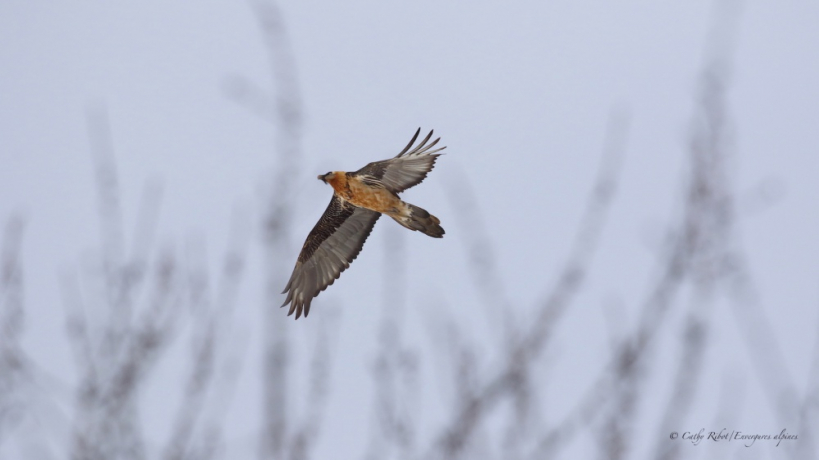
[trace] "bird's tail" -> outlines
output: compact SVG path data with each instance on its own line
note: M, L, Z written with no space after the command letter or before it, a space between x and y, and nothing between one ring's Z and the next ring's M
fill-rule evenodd
M444 229L440 225L439 219L425 210L412 204L406 203L407 212L403 215L391 215L397 222L403 226L414 231L420 231L431 237L438 238L442 238L445 233Z

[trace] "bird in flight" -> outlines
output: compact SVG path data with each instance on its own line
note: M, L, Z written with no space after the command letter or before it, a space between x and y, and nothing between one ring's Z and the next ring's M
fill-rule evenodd
M422 182L433 168L437 158L445 147L434 149L440 138L426 144L432 136L433 130L417 146L413 146L420 132L420 127L405 148L395 158L371 163L354 172L333 171L317 177L334 188L334 194L326 210L306 239L291 276L283 292L288 294L282 307L290 303L289 316L295 312L297 320L303 312L306 317L309 313L312 299L333 283L358 255L381 214L386 214L401 225L413 231L420 231L433 238L441 238L445 233L438 218L421 208L403 201L397 196L401 192Z

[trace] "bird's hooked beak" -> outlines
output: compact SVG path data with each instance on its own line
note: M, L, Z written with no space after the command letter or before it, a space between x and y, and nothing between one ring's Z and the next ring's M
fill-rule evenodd
M317 178L325 183L327 183L326 176L328 175L326 174L322 175L318 175Z

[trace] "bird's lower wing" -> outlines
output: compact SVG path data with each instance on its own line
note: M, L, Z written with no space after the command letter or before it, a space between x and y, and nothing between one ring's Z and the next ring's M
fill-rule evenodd
M334 282L358 255L378 218L380 213L352 205L334 195L328 207L316 225L307 237L292 274L283 293L288 294L282 307L290 303L289 315L296 313L297 320L304 311L304 316L308 316L312 299Z

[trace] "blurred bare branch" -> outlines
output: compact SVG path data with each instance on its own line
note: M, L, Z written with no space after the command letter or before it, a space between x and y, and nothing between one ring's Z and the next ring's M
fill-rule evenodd
M259 87L256 83L241 75L231 75L224 80L223 89L227 96L240 105L244 107L252 113L269 122L274 123L278 121L275 104L266 91Z
M0 246L0 444L4 441L11 429L18 424L25 411L25 405L26 365L20 342L24 325L23 286L23 268L21 258L24 223L20 215L12 215L6 220L2 234L2 246Z
M623 160L629 121L628 114L615 110L610 117L604 142L604 150L601 166L591 194L589 198L567 261L556 284L549 292L539 308L539 314L532 327L519 347L520 352L525 354L527 360L535 359L551 336L551 332L568 307L573 297L583 283L603 229L609 209L616 193L621 165Z
M282 261L288 260L294 183L298 175L301 160L302 106L294 56L282 12L275 0L252 0L251 4L261 31L261 35L271 68L272 95L242 76L230 78L226 89L232 98L274 124L275 134L274 161L277 169L265 186L263 236L265 268L265 297L262 308L266 326L263 389L263 423L260 438L259 459L270 459L291 457L300 458L306 456L305 426L296 428L296 423L289 419L288 392L290 373L291 348L287 327L289 323L278 307L280 302L280 291L286 283L288 265Z
M203 249L194 247L190 252L194 258L198 253L200 260L195 264L201 268L191 273L189 281L193 314L194 328L191 340L192 364L172 433L163 457L170 460L213 458L222 437L221 420L203 420L208 399L230 399L232 387L215 388L218 381L215 374L221 368L232 365L228 351L224 349L233 321L237 291L244 272L246 245L248 238L246 225L235 213L230 246L224 256L217 294L211 295ZM214 389L222 390L214 393Z
M632 337L624 341L617 349L614 360L607 369L610 377L602 377L572 416L582 415L583 423L589 423L594 415L589 409L607 402L607 416L600 428L601 457L613 459L627 458L631 449L628 443L636 414L636 406L642 394L641 387L649 369L645 358L655 337L661 329L674 298L688 279L694 284L684 336L683 355L679 362L674 388L659 433L671 432L685 417L696 391L698 377L706 347L708 309L713 307L715 285L724 279L732 219L732 197L727 182L725 116L722 94L725 88L719 78L725 70L722 60L713 65L707 66L703 74L699 111L695 118L690 151L690 175L688 180L684 215L678 229L671 230L668 238L670 251L660 255L662 271L644 305L640 322ZM658 442L656 457L661 458L678 458L680 443ZM541 441L540 452L554 448L555 435L551 433ZM554 432L560 432L566 428L561 424Z
M686 280L691 280L693 292L683 339L683 354L664 420L659 432L664 435L680 424L689 410L696 391L698 378L706 349L709 311L714 305L715 290L719 284L730 294L742 258L733 236L733 199L728 180L726 119L724 101L726 65L721 55L703 71L699 111L695 118L690 151L691 165L684 216L679 229L671 232L669 238L671 250L667 256L660 255L665 267L644 307L640 323L632 338L624 342L617 354L617 359L609 366L610 378L603 377L573 415L581 414L582 423L589 423L595 415L590 409L608 402L608 419L601 428L601 452L604 458L625 458L631 450L627 444L637 402L641 394L640 387L647 370L645 359L653 339L661 329L673 299ZM772 356L779 347L756 306L757 315L742 315L741 322L752 323L754 332L746 334L746 341L755 356L768 356L757 369L777 369L781 361ZM781 368L774 378L759 374L771 394L782 396L794 394L789 387L787 373ZM678 458L680 443L657 443L657 458ZM541 453L548 447L553 447L556 432L565 435L565 421L541 443ZM741 302L744 307L755 306L754 302ZM778 400L774 407L781 408L782 401Z
M733 230L734 216L733 196L728 179L728 160L730 148L729 123L725 100L727 69L726 56L720 56L707 64L702 76L698 109L693 121L690 149L690 174L683 227L680 233L688 260L687 269L693 290L688 310L683 338L682 356L679 360L674 385L659 433L670 432L683 421L692 407L704 361L711 314L716 307L715 300L716 290L723 280L729 262L731 234ZM657 457L670 460L680 457L680 443L659 442L657 446Z
M714 314L728 306L750 359L750 369L726 370L712 418L717 425L731 424L739 418L747 385L758 385L778 423L796 429L800 439L785 450L795 460L819 456L819 340L804 393L800 392L757 286L739 233L743 215L778 199L782 184L771 178L743 195L734 192L732 119L729 108L730 65L739 14L738 0L718 0L714 26L709 32L690 125L680 199L654 259L654 272L635 303L636 321L623 327L612 319L627 307L605 316L610 356L594 364L567 413L554 416L546 387L563 376L548 372L544 363L557 353L557 338L593 273L595 259L619 184L629 125L628 113L612 111L604 138L602 159L569 252L556 277L529 311L517 307L507 288L497 252L466 174L445 183L458 226L462 228L466 270L492 336L477 335L438 297L426 302L432 347L413 342L406 320L413 303L404 229L386 228L382 310L372 365L372 423L365 459L556 459L587 432L599 459L631 459L648 442L650 458L673 460L694 456L667 436L694 418L718 332ZM250 335L233 332L240 287L245 274L249 235L247 219L237 214L218 273L211 278L206 243L192 244L187 251L155 244L163 186L156 180L145 187L133 230L126 225L111 126L104 106L98 104L87 112L100 231L99 247L84 254L79 268L60 271L68 341L77 371L76 389L40 368L24 352L23 218L13 214L4 225L0 250L0 457L9 438L24 458L123 459L213 459L225 457L224 425ZM253 0L251 4L268 57L271 80L263 85L239 74L227 77L222 89L231 100L272 124L271 172L264 188L261 234L263 350L260 428L242 438L244 449L264 460L307 460L317 455L333 387L331 372L340 325L340 307L325 307L312 323L292 323L278 307L291 264L293 221L302 156L303 110L295 57L282 11L275 0ZM179 399L169 404L169 428L159 446L147 437L139 400L157 364L176 342L188 346ZM61 442L40 412L46 405L59 406L44 391L51 385L76 390L57 418L65 427ZM644 410L655 377L668 377L658 420L649 420ZM441 390L447 403L433 413L437 427L422 426L421 407L432 390ZM669 330L680 355L662 364ZM648 425L654 432L650 441L638 441L635 432ZM427 365L442 364L426 382Z
M372 375L375 383L373 425L366 459L385 460L390 458L409 459L414 457L417 435L415 427L416 410L418 399L418 352L408 347L403 340L407 300L407 269L406 265L407 257L406 243L403 228L386 228L383 286L383 298L378 335L377 353L372 368Z
M118 182L108 122L103 112L94 112L89 119L97 180L102 228L102 245L98 261L93 261L80 276L69 274L63 276L63 290L67 312L67 333L80 374L71 458L80 459L136 459L154 456L144 442L138 410L138 396L156 362L175 337L185 312L193 312L196 318L192 334L194 351L191 372L165 457L173 459L187 458L197 421L203 409L213 376L216 352L226 333L236 289L241 278L243 262L243 246L248 237L242 234L234 235L233 245L226 256L218 311L212 308L204 262L188 267L172 249L164 248L152 259L152 238L156 225L161 189L154 184L147 186L138 217L131 253L125 253L125 235L122 229ZM203 458L208 452L199 449L197 458Z
M120 200L119 183L114 155L113 139L106 107L100 104L88 108L87 115L87 122L91 153L95 169L95 184L97 188L97 196L103 251L108 276L113 276L110 270L121 261L124 254L124 233Z
M814 346L812 360L804 398L800 401L799 420L798 425L799 429L798 433L805 433L800 438L800 443L796 446L793 458L806 460L811 458L815 458L819 453L817 446L819 443L819 437L816 433L819 426L819 327L817 327L816 340Z
M471 280L484 310L485 318L492 327L491 331L497 331L504 334L494 339L505 341L504 346L511 346L511 336L514 323L512 316L514 312L509 307L510 301L497 264L496 250L487 230L476 198L476 194L466 174L456 173L453 180L443 182L447 190L446 196L450 201L459 227L470 230L461 233L467 259L465 263L471 276Z
M538 316L529 329L522 332L520 341L510 352L510 356L498 373L480 385L474 395L463 401L430 452L429 457L452 459L458 457L480 422L501 400L515 394L515 390L519 388L528 367L539 355L550 336L552 331L582 284L602 230L606 212L612 201L616 189L618 174L624 148L625 120L621 114L612 115L606 139L603 162L591 194L568 260L556 284L538 310Z
M340 312L336 309L330 308L325 310L318 320L319 324L315 341L316 345L311 358L308 377L309 381L305 394L309 395L306 409L303 414L293 433L290 443L290 453L289 458L293 460L306 460L311 458L311 452L317 443L330 391L331 379L330 370L339 328L339 320Z

